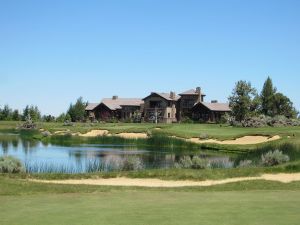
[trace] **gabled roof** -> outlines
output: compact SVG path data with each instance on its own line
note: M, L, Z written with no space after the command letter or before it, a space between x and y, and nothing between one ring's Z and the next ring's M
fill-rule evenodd
M104 98L101 103L108 107L111 110L115 110L123 108L121 107L124 106L139 106L144 103L142 99L134 98L119 98L115 99L109 98Z
M164 93L152 92L151 94L143 99L144 100L151 96L151 95L155 94L169 101L175 101L179 100L180 96L176 95L175 94L175 99L172 99L170 95L170 93Z
M197 91L195 89L191 89L189 90L188 90L184 92L179 94L180 96L185 95L198 95ZM203 93L201 93L202 96L207 96Z
M199 103L194 106L201 104L207 108L211 111L217 111L226 112L230 112L231 110L228 103L209 103L201 102Z
M90 103L86 106L85 110L87 111L91 111L95 109L99 104L100 103Z

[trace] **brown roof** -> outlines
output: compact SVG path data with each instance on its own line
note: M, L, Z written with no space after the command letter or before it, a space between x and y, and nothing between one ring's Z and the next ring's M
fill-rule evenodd
M100 103L90 103L86 106L85 110L87 111L91 111L95 109L99 104Z
M143 99L145 99L149 97L154 94L158 95L163 98L169 101L173 101L176 100L175 101L179 100L180 96L176 95L175 94L175 99L173 99L171 98L170 93L164 93L152 92L151 95L150 95Z
M110 110L115 110L123 108L121 107L124 106L139 106L144 103L142 99L134 98L119 98L115 99L109 98L104 98L101 103L102 103L107 106Z
M198 95L197 91L195 89L191 89L189 90L188 90L178 95L181 95L179 96L184 95ZM201 93L202 96L207 96L203 93Z
M203 105L207 108L212 111L218 111L227 112L231 111L231 110L228 103L208 103L202 102L197 104L201 104Z

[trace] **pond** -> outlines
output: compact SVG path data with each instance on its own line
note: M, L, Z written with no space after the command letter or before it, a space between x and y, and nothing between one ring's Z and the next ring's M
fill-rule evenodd
M0 156L7 155L15 157L21 160L24 164L27 171L33 173L80 173L102 171L109 171L116 170L119 164L125 160L132 159L139 161L145 169L160 168L170 168L184 156L189 156L193 157L195 155L211 159L228 158L228 156L221 155L201 150L188 152L177 149L156 149L138 148L133 145L86 144L71 146L61 146L44 143L36 140L23 139L17 134L0 133Z

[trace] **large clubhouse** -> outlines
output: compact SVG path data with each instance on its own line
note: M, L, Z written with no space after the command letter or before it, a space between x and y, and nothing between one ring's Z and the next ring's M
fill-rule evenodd
M197 88L186 91L178 95L174 92L164 93L153 92L148 96L142 99L140 98L119 98L118 96L114 96L111 98L105 98L99 103L91 103L85 108L91 121L108 121L112 120L129 121L139 116L139 121L162 123L174 123L189 119L196 121L207 122L218 122L224 114L231 111L228 103L218 103L218 101L212 101L208 103L204 101L205 95L199 86Z

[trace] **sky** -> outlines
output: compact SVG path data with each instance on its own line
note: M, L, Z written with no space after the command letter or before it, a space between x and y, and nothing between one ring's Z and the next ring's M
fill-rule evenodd
M287 95L295 104L296 108L300 110L300 0L209 0L205 1L197 0L106 0L42 0L0 0L0 108L5 104L21 110L27 105L37 105L44 114L58 115L66 110L71 102L75 102L80 95L88 102L100 102L102 98L117 95L121 97L146 97L151 91L166 92L174 91L178 93L200 86L207 96L205 101L216 100L226 102L237 80L247 80L260 91L267 76L271 77L277 89Z

